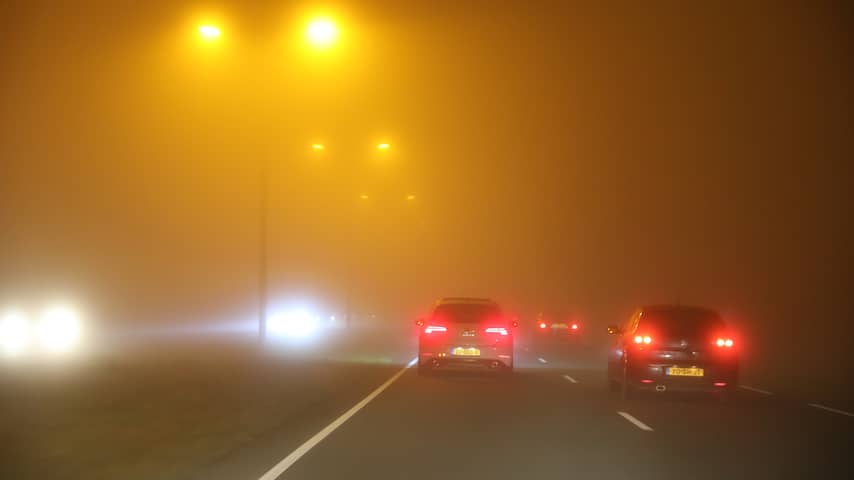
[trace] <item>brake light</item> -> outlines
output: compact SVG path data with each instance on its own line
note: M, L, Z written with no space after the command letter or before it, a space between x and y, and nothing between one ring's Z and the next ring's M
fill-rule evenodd
M487 333L497 333L503 336L509 335L508 334L508 332L506 328L502 327L489 327L485 329L486 334Z
M574 323L570 325L572 330L576 330L578 329L578 325Z
M715 345L720 348L731 348L734 344L733 340L728 338L717 338L716 342L715 340Z
M429 334L436 332L447 332L447 328L443 326L428 325L424 330L424 333Z
M540 329L544 329L546 328L546 324L542 322L538 324Z
M636 335L634 338L634 342L637 344L651 344L652 340L651 336L645 335L647 336Z

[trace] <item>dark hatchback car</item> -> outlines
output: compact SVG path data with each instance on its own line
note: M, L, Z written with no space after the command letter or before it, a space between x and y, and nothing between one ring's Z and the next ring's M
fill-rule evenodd
M608 327L608 332L616 337L613 347L609 350L608 363L608 383L612 392L620 392L623 398L628 398L636 390L665 391L687 391L716 393L722 401L727 398L729 391L737 385L739 366L737 348L730 332L718 313L709 309L697 307L664 305L639 308L623 325Z

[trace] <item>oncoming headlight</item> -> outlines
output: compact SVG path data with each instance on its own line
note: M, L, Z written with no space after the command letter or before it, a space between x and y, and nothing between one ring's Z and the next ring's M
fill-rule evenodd
M44 311L40 319L38 331L40 344L45 349L52 352L65 352L74 348L79 341L81 332L80 320L78 315L72 308L61 306L56 306L48 309Z
M27 349L30 343L31 329L29 321L26 316L21 312L12 310L4 313L0 319L0 347L6 354L15 354Z
M277 337L305 337L311 335L317 328L317 318L306 310L296 309L274 314L267 320L267 328L270 334Z

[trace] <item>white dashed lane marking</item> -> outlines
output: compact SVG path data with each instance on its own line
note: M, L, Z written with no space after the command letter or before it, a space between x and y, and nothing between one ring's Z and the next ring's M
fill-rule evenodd
M616 412L624 418L642 430L647 431L653 431L653 429L644 423L628 413L621 411Z
M810 403L809 406L827 411L834 413L851 417L854 417L854 413L852 413L825 406L820 404Z
M766 395L774 395L772 392L753 387L745 385L739 385L739 388L758 393Z

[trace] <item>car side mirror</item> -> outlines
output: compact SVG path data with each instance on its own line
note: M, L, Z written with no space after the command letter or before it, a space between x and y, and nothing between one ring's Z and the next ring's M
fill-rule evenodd
M612 335L621 333L620 328L615 325L609 325L607 328L607 330L608 334Z
M425 323L423 318L420 318L415 321L415 325L419 327L423 326L424 324Z

